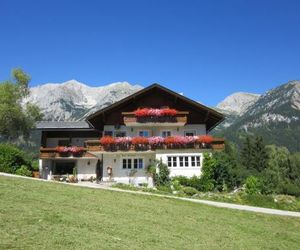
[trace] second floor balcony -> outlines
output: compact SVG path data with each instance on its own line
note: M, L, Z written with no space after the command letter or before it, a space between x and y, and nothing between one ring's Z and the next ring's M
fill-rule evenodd
M178 111L174 109L167 108L159 109L147 108L143 108L130 112L122 112L124 124L131 127L148 126L154 127L157 126L169 126L167 127L177 126L175 127L184 126L187 122L187 116L190 112L182 111Z

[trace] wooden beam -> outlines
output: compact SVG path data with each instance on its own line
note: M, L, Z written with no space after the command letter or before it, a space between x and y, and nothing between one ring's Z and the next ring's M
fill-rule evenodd
M208 119L210 112L208 110L204 119L205 124L206 123Z

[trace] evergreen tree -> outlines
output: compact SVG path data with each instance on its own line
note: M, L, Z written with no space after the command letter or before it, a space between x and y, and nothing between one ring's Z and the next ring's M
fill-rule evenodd
M255 139L253 146L253 157L252 159L253 167L256 171L260 173L266 169L268 161L268 156L265 144L264 145L263 139L261 136L257 136Z

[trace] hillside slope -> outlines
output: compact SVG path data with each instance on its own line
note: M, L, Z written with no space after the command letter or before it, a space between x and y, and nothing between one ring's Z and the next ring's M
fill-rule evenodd
M162 198L92 189L46 182L20 179L14 179L0 176L0 196L4 202L0 202L0 249L205 249L295 249L299 247L300 231L300 220L296 218L273 216L213 207L181 201Z

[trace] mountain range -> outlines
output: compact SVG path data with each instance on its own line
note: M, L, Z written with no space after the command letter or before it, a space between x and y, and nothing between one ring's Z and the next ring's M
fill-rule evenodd
M290 81L266 92L262 94L257 94L237 92L227 97L214 108L225 115L226 120L214 130L213 134L220 136L224 136L228 139L237 143L241 144L245 136L250 134L263 136L267 143L275 144L286 147L292 151L300 151L300 81ZM88 115L113 103L143 88L142 86L137 85L133 85L127 82L119 82L99 87L91 87L75 80L71 80L63 83L47 83L30 89L30 96L23 102L29 102L37 104L41 109L45 120L52 121L75 121L84 119Z

